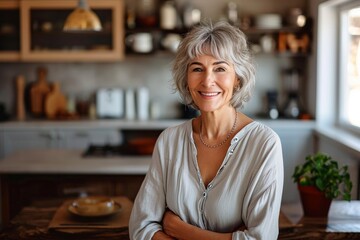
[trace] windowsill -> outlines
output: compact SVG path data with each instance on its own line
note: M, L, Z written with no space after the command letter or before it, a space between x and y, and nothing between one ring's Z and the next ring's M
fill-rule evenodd
M343 148L346 151L350 153L360 160L360 138L342 129L334 127L333 128L327 127L321 127L317 126L319 127L315 127L314 131L316 136L329 140Z

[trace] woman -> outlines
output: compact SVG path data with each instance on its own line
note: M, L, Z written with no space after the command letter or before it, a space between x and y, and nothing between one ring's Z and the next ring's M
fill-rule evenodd
M238 29L226 23L202 24L188 33L181 43L173 67L173 74L176 87L185 103L200 110L201 115L178 126L167 128L159 137L153 153L152 163L134 203L129 227L131 239L141 240L146 239L261 239L278 239L278 220L283 184L283 164L281 144L277 135L269 128L253 120L237 110L249 99L251 90L254 84L254 69L244 34Z

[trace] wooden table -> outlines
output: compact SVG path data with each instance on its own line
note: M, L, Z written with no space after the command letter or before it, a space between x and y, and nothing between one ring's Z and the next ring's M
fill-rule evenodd
M353 201L349 203L341 201L337 201L330 210L329 218L310 218L302 217L301 205L297 204L286 204L282 206L282 213L280 217L280 230L279 239L296 240L304 239L309 240L330 240L343 239L347 240L360 239L360 201ZM20 240L24 239L31 240L40 240L44 239L51 240L74 239L85 239L90 240L94 239L125 240L129 240L128 231L126 227L114 230L99 230L95 232L70 234L66 233L52 232L48 232L48 226L54 214L63 201L55 200L54 201L36 202L30 206L24 207L21 211L0 234L0 239L15 240Z

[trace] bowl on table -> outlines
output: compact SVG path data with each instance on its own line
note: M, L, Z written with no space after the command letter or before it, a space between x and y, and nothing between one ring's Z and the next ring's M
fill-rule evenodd
M113 214L118 212L121 208L121 206L112 199L110 197L102 196L90 196L88 197L79 198L75 200L74 200L70 206L69 206L68 210L72 213L79 216L90 217L94 217L105 216Z

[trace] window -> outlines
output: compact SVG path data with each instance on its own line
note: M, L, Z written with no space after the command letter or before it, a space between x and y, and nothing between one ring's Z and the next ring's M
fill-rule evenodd
M352 129L360 130L360 1L349 1L352 2L345 5L340 8L340 25L339 23L340 31L340 44L339 63L340 71L338 87L339 91L339 124L342 126L348 127Z

